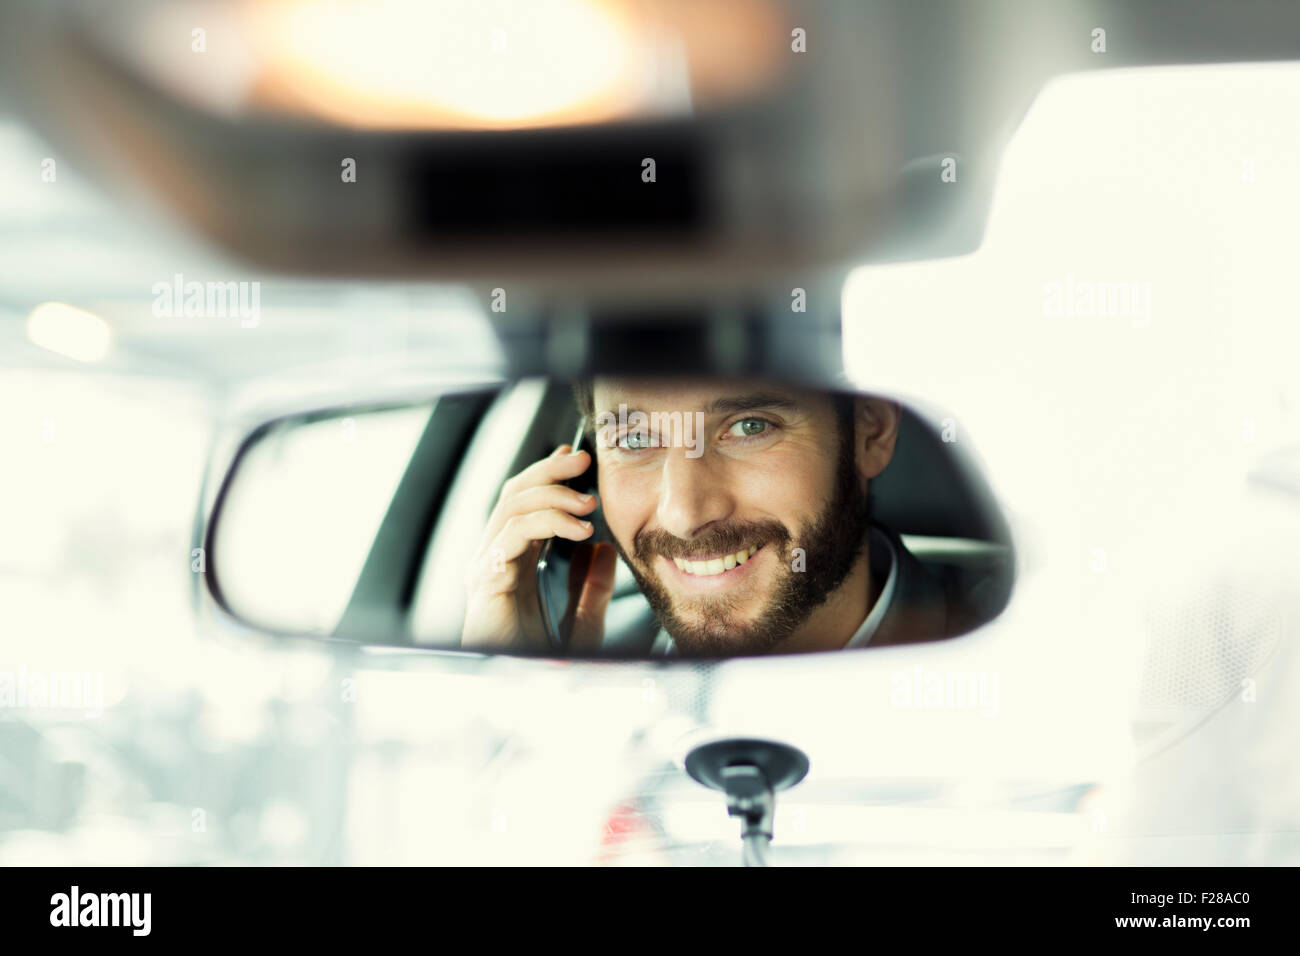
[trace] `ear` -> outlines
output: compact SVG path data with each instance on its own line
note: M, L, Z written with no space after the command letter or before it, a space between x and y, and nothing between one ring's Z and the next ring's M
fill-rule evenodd
M885 399L868 396L857 396L854 401L855 461L861 477L867 480L877 477L891 461L896 443L901 417L901 407L896 403Z

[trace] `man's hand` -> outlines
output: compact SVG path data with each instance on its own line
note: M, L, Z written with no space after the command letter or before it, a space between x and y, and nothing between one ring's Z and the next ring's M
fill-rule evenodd
M464 648L482 650L548 650L536 589L536 564L544 541L557 535L581 543L573 559L570 576L570 610L565 623L572 623L569 650L580 653L598 651L603 638L604 618L614 586L616 551L610 543L585 544L594 527L577 516L590 514L597 508L596 496L582 494L559 483L580 476L590 464L590 453L562 445L547 458L535 463L506 482L490 516L477 553L466 575L468 598L461 644Z

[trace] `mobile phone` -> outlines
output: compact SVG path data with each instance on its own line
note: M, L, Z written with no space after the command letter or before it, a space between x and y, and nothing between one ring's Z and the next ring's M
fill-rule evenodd
M542 620L549 644L555 650L562 651L566 649L571 635L564 632L563 622L569 611L569 575L575 550L578 543L562 537L551 537L544 542L538 557L536 572L537 592ZM584 493L593 493L596 489L596 466L594 449L587 449L592 455L591 465L580 475L562 483L568 487ZM571 445L574 452L585 449L586 423L585 417L579 424ZM586 519L594 524L593 534L586 540L592 542L600 540L603 524L598 518L599 508Z

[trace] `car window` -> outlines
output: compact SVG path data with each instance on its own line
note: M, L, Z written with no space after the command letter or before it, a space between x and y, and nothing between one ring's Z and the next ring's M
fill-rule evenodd
M273 425L247 446L224 502L212 549L220 556L220 586L224 600L244 617L284 630L331 634L344 612L395 491L435 408L432 403L419 406L336 414L307 423L288 421Z

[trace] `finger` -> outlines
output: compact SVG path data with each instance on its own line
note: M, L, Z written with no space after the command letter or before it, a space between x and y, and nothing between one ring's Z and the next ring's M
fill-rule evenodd
M560 510L577 515L588 515L598 507L598 501L596 495L580 492L561 484L547 484L526 489L500 502L490 518L484 536L489 540L494 537L512 516L550 509Z
M582 474L590 464L591 458L590 453L583 451L571 454L570 446L562 445L549 457L533 464L505 482L486 524L484 539L489 540L496 535L509 517L524 510L533 510L516 504L518 496L535 488L561 484Z
M617 555L615 547L609 541L578 548L588 553L581 576L576 582L571 575L570 585L572 616L569 647L571 653L593 654L599 652L603 643L606 613L613 594L617 567ZM575 582L581 587L574 588Z
M571 447L563 444L549 456L534 463L504 483L498 501L503 501L529 488L541 485L558 483L577 477L591 465L591 454L583 449L573 453Z
M533 543L557 536L576 541L585 541L594 531L592 524L557 509L545 509L511 517L476 562L476 570L472 575L476 582L475 589L492 593L515 589L519 571L515 561L527 551Z

